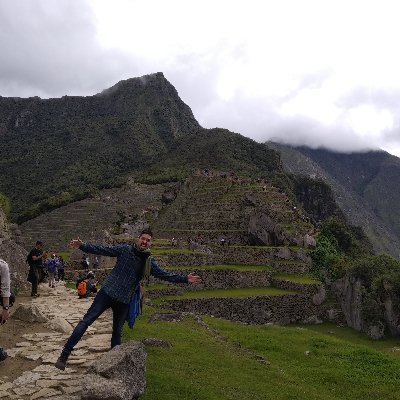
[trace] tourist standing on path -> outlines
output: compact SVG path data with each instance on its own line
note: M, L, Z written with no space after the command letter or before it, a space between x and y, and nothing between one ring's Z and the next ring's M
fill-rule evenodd
M28 255L27 260L30 267L28 278L28 280L32 285L31 296L38 297L39 295L37 292L39 282L41 278L42 272L42 266L43 260L47 258L47 253L43 252L43 243L41 240L37 240L35 247L32 249Z
M195 274L181 275L165 271L159 267L150 253L149 249L151 245L153 235L150 229L146 229L140 233L137 243L106 246L84 243L79 239L71 240L69 246L89 253L117 258L115 266L104 282L101 289L97 294L92 304L82 320L78 323L64 347L55 365L59 369L64 370L70 353L88 328L106 309L111 308L113 312L113 324L111 342L111 348L121 343L122 329L128 313L131 300L142 278L151 274L157 278L171 282L180 283L191 283L196 284L201 282L201 278Z
M55 279L57 271L57 262L56 255L54 252L49 260L48 258L47 264L47 268L49 281L49 287L54 288L55 288L55 283L56 279Z
M11 295L10 286L10 275L8 263L1 259L0 260L0 295L2 299L2 305L1 324L4 324L9 318L9 305L10 307L9 300ZM5 350L0 346L0 361L5 360L8 356Z

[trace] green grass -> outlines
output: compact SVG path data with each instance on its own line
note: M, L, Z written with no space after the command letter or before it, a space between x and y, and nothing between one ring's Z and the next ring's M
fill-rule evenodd
M64 261L69 261L70 257L72 253L72 249L71 251L63 251L57 252L57 255L62 257Z
M159 282L157 283L151 284L147 286L145 286L145 290L147 291L158 290L175 288L178 286L171 283L167 283Z
M196 291L191 291L183 293L179 295L169 296L164 297L168 299L191 298L223 298L236 297L234 298L242 297L265 296L272 296L292 294L296 294L296 292L277 288L273 287L256 287L252 288L242 288L220 289L215 289Z
M147 385L143 400L243 400L291 400L359 400L378 399L391 400L400 399L400 354L390 350L399 343L395 341L383 341L375 342L348 328L340 328L327 324L316 326L249 326L209 317L203 318L212 329L205 329L189 317L178 323L166 322L147 323L153 309L145 306L145 313L137 322L133 330L124 327L124 340L157 337L172 342L170 349L147 347L146 373ZM258 362L254 355L261 355L272 363L267 365ZM218 331L218 338L212 331Z
M309 274L277 274L272 276L274 277L272 278L299 283L308 284L316 284L321 283L320 281L314 278Z
M66 288L72 289L76 289L76 282L66 282L65 285Z

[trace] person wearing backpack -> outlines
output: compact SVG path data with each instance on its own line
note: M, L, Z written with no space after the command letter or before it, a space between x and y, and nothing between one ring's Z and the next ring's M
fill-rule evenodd
M104 282L87 312L75 328L65 345L55 365L59 369L64 370L70 354L90 325L106 310L111 308L113 312L113 322L111 342L111 348L121 344L122 329L128 314L130 304L141 280L150 275L169 282L198 284L202 279L196 274L181 275L163 270L159 267L149 251L153 235L150 229L145 229L140 234L137 242L130 244L120 244L112 246L105 246L82 242L79 238L71 240L69 246L75 249L79 249L84 252L103 256L116 257L116 264Z
M47 253L43 251L43 243L41 240L37 240L35 246L29 253L27 257L27 262L30 268L28 275L28 280L32 285L31 296L35 297L39 297L38 290L38 285L41 278L42 270L42 266L43 260L47 259Z
M77 290L79 298L85 298L93 296L97 291L95 280L95 276L93 272L91 271L90 270L86 277L86 279L80 279L78 283L77 284Z

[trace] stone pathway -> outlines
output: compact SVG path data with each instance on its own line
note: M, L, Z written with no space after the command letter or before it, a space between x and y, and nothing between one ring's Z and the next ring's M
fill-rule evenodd
M51 398L63 400L71 400L80 399L81 384L86 368L99 356L109 350L110 346L112 323L111 311L106 312L90 327L69 358L68 366L64 372L55 368L54 365L69 334L58 332L60 324L54 326L53 331L51 323L61 318L74 327L81 318L94 299L79 299L75 290L65 288L64 283L59 283L55 290L41 284L39 291L42 295L32 300L32 304L37 306L43 315L51 321L46 325L51 331L47 333L31 333L22 335L21 341L16 344L15 348L7 349L8 357L17 357L28 360L40 360L41 364L29 371L25 371L22 375L11 381L6 376L0 377L0 399L7 399L30 400Z

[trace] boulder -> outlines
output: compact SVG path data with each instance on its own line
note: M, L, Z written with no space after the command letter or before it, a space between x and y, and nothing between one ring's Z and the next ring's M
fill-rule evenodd
M384 336L384 332L385 328L383 324L384 323L378 322L377 324L369 326L366 333L367 333L368 336L375 340L382 339Z
M316 246L316 239L312 236L308 234L307 233L304 237L304 246L307 247L312 247L312 248Z
M284 243L285 238L280 228L271 217L266 214L262 212L255 212L250 218L248 228L248 232L251 238L251 241L258 245L280 245Z
M33 323L33 322L44 323L48 322L48 320L45 316L39 309L36 305L32 304L27 305L25 304L20 304L13 314L13 318L21 320L21 321Z
M182 320L183 316L182 313L175 312L173 313L165 313L157 312L153 314L152 315L149 321L151 323L158 321L178 322Z
M47 322L46 327L55 331L62 333L71 334L73 330L73 328L71 324L63 318L59 317L57 317Z
M314 305L320 305L325 301L326 297L326 290L324 286L322 284L319 288L318 292L315 294L314 295L312 299Z
M159 338L144 338L143 340L142 338L142 343L146 346L152 347L169 348L172 346L170 342Z
M315 315L313 315L306 318L302 321L302 323L312 325L322 324L324 322Z
M81 398L88 400L104 399L111 400L130 400L135 399L144 394L145 386L145 365L146 355L143 343L136 341L130 341L112 349L97 360L90 366L86 375L83 381Z

